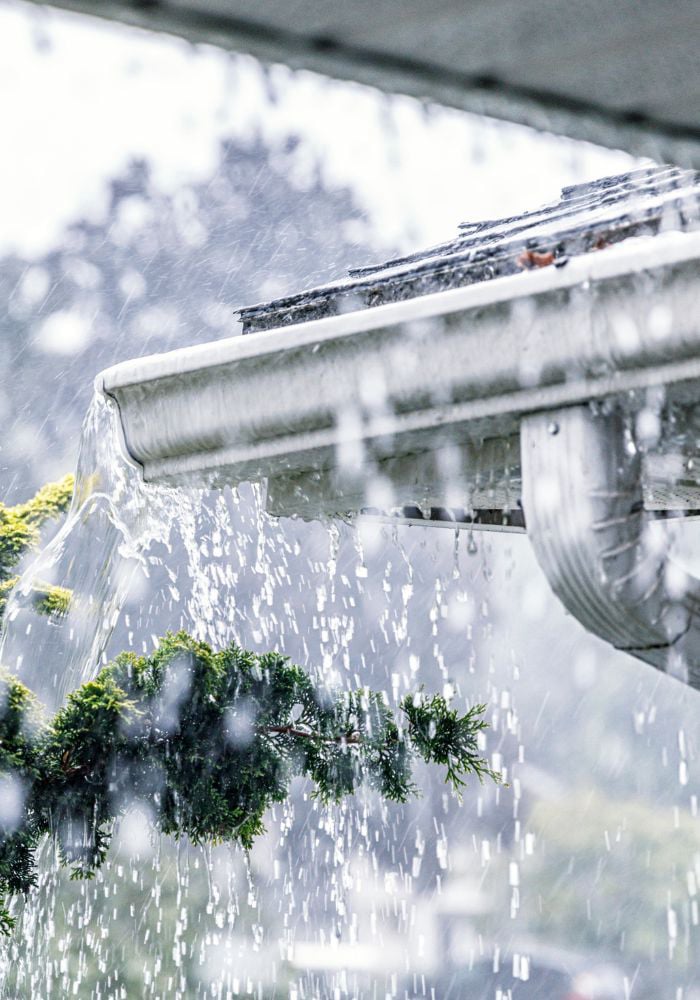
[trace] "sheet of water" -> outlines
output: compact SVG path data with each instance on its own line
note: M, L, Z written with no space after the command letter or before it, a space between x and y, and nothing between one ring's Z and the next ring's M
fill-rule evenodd
M146 551L155 542L167 543L176 514L188 506L187 495L167 488L144 483L138 468L128 460L120 438L121 430L115 403L99 392L95 396L84 420L73 501L61 529L39 555L30 561L8 603L0 648L0 661L33 690L48 709L56 710L70 691L96 674L103 660L103 653ZM46 615L41 609L41 600L48 586L59 586L71 592L67 614Z

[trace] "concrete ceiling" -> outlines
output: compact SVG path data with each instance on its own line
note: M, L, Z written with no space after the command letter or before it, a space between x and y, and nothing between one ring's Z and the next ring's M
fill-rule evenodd
M208 41L270 60L315 70L522 123L683 164L700 166L700 3L696 0L282 0L54 0L54 5L174 33L196 41Z

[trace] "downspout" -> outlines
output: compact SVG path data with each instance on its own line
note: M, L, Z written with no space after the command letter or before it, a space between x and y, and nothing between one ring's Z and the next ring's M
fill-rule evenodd
M566 608L585 628L614 646L696 687L700 687L700 583L669 558L665 541L643 510L641 458L619 410L595 412L589 405L579 405L524 417L521 423L523 502L528 531L537 559L551 586Z

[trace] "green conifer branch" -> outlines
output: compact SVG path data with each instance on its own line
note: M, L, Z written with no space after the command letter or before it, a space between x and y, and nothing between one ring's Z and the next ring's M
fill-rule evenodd
M5 901L11 893L26 893L35 882L34 852L45 834L56 836L62 861L72 867L74 877L91 877L106 855L115 818L134 800L149 802L160 831L198 843L229 841L248 849L264 830L264 815L271 804L287 799L291 778L301 775L313 782L316 796L324 802L338 801L365 783L389 800L403 802L416 792L411 769L416 757L446 766L446 778L458 791L468 774L501 780L478 754L476 739L485 726L482 706L475 706L461 717L439 694L427 698L420 693L403 700L400 723L382 693L369 690L329 692L276 652L258 656L233 645L218 652L182 633L166 635L149 658L125 652L75 692L49 723L40 719L35 697L10 674L0 678L0 776L21 784L25 806L11 827L0 828L0 931L8 932L13 923Z

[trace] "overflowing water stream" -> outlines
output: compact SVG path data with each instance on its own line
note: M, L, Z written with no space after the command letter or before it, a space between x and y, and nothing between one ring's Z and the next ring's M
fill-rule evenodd
M120 443L120 425L114 402L97 392L84 421L72 503L64 524L23 575L8 604L0 646L0 660L11 668L39 697L46 707L55 711L70 691L96 674L103 661L103 654L134 581L136 570L144 567L144 554L153 542L167 543L173 521L188 501L167 488L145 484L136 467L129 462ZM39 609L41 596L54 585L70 592L68 612L48 615Z

